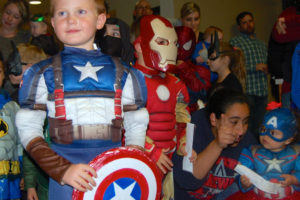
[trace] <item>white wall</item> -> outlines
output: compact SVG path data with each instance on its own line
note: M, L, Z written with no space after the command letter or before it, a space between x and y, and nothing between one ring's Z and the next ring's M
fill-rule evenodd
M210 25L214 25L223 29L225 41L228 40L237 33L235 19L238 13L242 11L249 11L253 13L256 26L256 30L257 36L267 42L273 25L277 17L281 11L281 0L193 0L200 6L201 12L201 21L200 30L203 31ZM163 16L179 18L180 14L180 9L182 5L191 0L149 0L152 6L152 7L161 6L161 13ZM111 10L116 10L116 16L124 20L130 25L132 22L132 14L136 0L108 0Z

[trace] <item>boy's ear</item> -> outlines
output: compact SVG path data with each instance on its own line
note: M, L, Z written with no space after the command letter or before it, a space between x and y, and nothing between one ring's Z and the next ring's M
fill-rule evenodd
M139 53L142 53L142 51L140 42L135 42L134 45L135 51Z
M210 122L212 126L217 126L217 121L215 113L211 113L210 116Z
M97 31L98 30L102 29L106 21L106 14L102 13L99 15L98 14L96 29L97 27Z

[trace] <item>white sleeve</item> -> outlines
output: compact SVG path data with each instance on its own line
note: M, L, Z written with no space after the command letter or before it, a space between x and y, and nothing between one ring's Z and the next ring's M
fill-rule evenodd
M128 145L137 145L143 147L144 147L145 143L145 137L148 124L149 120L149 116L148 112L146 108L144 108L134 111L124 112L124 118L125 138L125 144Z
M36 137L40 137L44 138L43 133L43 129L44 121L46 116L46 112L45 111L37 110L24 109L20 109L17 113L16 118L16 125L18 129L18 133L20 138L20 140L25 149L30 141Z

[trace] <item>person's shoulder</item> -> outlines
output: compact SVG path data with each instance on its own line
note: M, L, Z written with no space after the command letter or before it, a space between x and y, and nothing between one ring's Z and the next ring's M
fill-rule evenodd
M19 32L18 30L17 37L18 37L22 38L25 42L29 41L29 40L31 36L31 35L30 31L24 30L20 30Z

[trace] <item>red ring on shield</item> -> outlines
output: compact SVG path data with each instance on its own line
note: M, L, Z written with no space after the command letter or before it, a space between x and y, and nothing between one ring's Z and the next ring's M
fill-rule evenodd
M128 147L120 147L105 152L99 155L92 160L89 164L91 166L96 170L98 177L95 181L96 181L97 185L92 191L82 192L75 190L74 189L72 198L73 200L98 199L110 199L112 198L107 198L106 193L110 193L108 188L112 188L114 185L115 195L117 195L117 190L115 187L117 181L124 179L132 181L133 183L130 188L137 188L139 195L139 199L160 199L162 178L160 173L155 163L141 151L137 149ZM130 197L134 199L131 195Z

